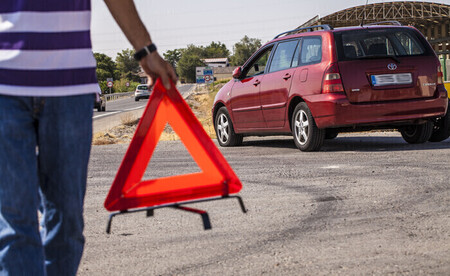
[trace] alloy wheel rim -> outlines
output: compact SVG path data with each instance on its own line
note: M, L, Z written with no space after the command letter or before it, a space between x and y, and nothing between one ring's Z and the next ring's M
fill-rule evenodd
M406 136L411 137L412 137L416 134L417 130L417 127L413 126L409 126L405 129L404 134L406 134Z
M217 121L217 130L218 138L220 141L220 142L224 144L227 143L227 142L229 138L229 124L227 116L224 114L220 114Z
M309 121L306 113L302 110L301 110L296 114L294 122L295 126L296 127L294 127L296 139L300 145L304 145L306 144L308 140L309 130Z

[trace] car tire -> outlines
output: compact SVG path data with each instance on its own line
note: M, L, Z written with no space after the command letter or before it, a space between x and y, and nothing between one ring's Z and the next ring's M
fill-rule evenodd
M102 112L106 111L106 106L102 106L101 109L101 111L104 111Z
M233 125L226 107L221 107L218 111L215 120L215 129L218 142L220 146L225 147L237 146L241 145L243 140L243 135L235 134Z
M402 136L405 141L411 144L416 144L423 143L429 140L432 134L434 125L432 122L427 122L427 123L416 125L407 126L401 129L400 132Z
M138 97L135 97L135 100L136 102L140 100L139 99Z
M325 133L325 139L329 139L327 140L335 139L338 135L340 133L335 130L331 129L327 129Z
M316 124L314 119L306 103L302 102L296 106L292 116L291 123L292 134L294 138L295 145L302 151L318 151L323 144L325 137L325 129L319 129Z
M100 105L98 108L97 106L97 111L100 112L102 111L102 109Z
M433 132L429 140L431 142L440 142L450 137L450 100L449 102L449 107L448 107L446 115L440 118L439 119L435 124L433 130Z

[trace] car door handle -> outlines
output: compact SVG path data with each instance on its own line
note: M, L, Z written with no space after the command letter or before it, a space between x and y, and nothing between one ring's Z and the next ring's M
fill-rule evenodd
M254 80L256 81L252 84L255 86L259 85L261 82L258 80Z
M286 73L283 78L283 79L287 80L292 77L292 75L288 73Z

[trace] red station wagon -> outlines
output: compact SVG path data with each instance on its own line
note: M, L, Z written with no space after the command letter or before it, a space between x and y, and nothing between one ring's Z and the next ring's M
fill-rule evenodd
M447 109L449 100L443 84L443 76L439 61L435 53L423 35L415 27L403 26L397 22L390 22L394 25L367 25L334 29L327 25L315 26L293 30L279 35L259 49L243 66L236 69L231 80L217 93L212 110L213 119L218 141L221 146L235 146L241 144L244 136L292 134L296 145L302 151L318 151L325 140L334 138L341 132L381 129L398 129L407 143L439 142L450 137L450 117ZM296 33L305 30L309 32Z

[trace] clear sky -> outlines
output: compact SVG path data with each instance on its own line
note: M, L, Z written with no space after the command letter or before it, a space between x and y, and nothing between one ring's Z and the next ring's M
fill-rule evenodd
M322 17L343 9L366 4L366 0L221 0L167 0L163 1L153 0L134 0L141 18L149 30L153 40L161 54L168 50L179 48L185 48L188 44L201 45L209 45L212 41L225 43L231 52L233 45L246 35L252 38L260 38L263 43L269 41L277 34L297 27L317 15ZM109 13L103 0L92 0L92 39L94 52L101 52L113 57L123 49L132 48ZM436 0L431 2L450 4L450 0ZM369 0L369 3L391 2L395 0L381 1L374 1Z

